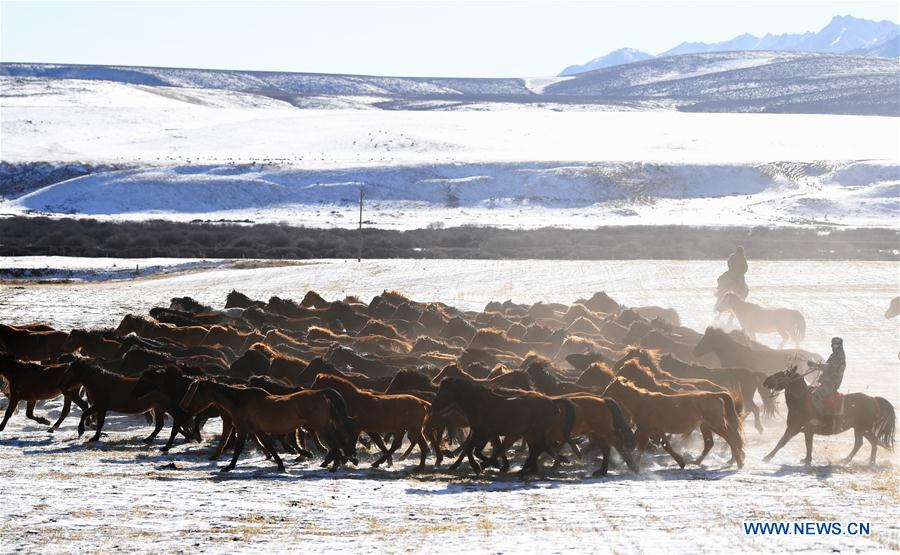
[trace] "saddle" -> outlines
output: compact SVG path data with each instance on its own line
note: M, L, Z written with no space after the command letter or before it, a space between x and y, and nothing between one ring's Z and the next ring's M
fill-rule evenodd
M839 392L834 392L823 397L822 407L824 415L839 415L844 413L844 395ZM817 388L811 387L807 389L806 398L806 405L809 413L814 415L817 411L813 402L813 395Z

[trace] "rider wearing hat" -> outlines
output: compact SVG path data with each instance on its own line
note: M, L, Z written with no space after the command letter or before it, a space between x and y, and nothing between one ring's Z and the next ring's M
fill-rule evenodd
M812 400L815 411L813 418L810 422L813 426L820 424L818 416L824 415L824 403L826 398L834 396L841 384L846 364L845 354L843 348L843 340L839 337L834 337L831 341L832 353L825 363L820 363L808 361L808 366L813 370L819 370L821 373L819 377L817 386L812 395Z

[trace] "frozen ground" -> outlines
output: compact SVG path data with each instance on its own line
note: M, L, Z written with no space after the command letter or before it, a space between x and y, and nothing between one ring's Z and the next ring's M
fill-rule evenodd
M52 437L18 413L0 437L0 546L5 551L232 551L336 548L349 551L508 551L731 552L791 550L894 551L900 548L897 458L881 451L877 467L866 465L867 447L850 467L836 464L850 449L851 435L816 439L813 467L799 467L803 440L796 439L769 464L759 461L781 434L781 422L771 422L761 437L748 428L748 466L740 472L722 468L725 458L718 449L705 467L678 471L662 458L639 478L616 471L607 479L586 479L595 466L588 462L523 483L510 478L469 479L465 474L427 471L416 475L406 462L387 470L344 470L335 478L307 463L290 466L287 475L275 474L259 453L248 456L231 476L223 479L203 456L205 447L179 445L168 456L141 445L137 437L148 430L135 418L114 418L104 445L88 446L74 437L74 418ZM367 299L385 289L398 289L417 299L439 300L467 308L481 308L488 299L571 301L603 289L625 304L657 304L677 308L686 324L699 329L711 322L711 291L722 264L709 262L634 261L616 262L394 261L320 261L276 268L216 269L133 281L0 286L0 321L18 323L43 320L62 327L111 325L127 311L143 311L176 295L190 294L201 301L221 305L232 287L256 297L299 297L311 287L330 299L353 293ZM755 302L798 308L807 316L809 335L804 347L823 353L832 334L844 336L849 364L842 389L884 396L898 407L898 323L882 318L889 299L898 294L897 263L853 262L753 262L747 277ZM745 536L740 523L759 520L870 521L872 536ZM56 403L37 409L55 415Z

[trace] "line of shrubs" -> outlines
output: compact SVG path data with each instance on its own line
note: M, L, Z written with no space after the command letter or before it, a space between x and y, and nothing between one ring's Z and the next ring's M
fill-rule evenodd
M892 229L817 229L747 227L698 228L678 226L649 226L605 227L589 230L546 228L531 230L515 230L470 226L446 228L430 225L428 229L402 230L363 229L363 258L470 258L493 259L722 259L740 243L754 259L819 259L900 260L900 231ZM47 255L144 258L153 257L306 259L311 258L356 258L361 237L357 230L337 228L323 229L296 227L284 224L241 225L212 223L182 223L158 220L142 222L102 222L88 219L31 217L0 218L0 256Z

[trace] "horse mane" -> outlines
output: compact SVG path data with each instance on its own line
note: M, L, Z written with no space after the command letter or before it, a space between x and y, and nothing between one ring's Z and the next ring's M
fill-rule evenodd
M247 352L253 351L258 352L263 355L270 359L279 357L279 353L273 348L267 344L262 342L257 342L250 346Z
M342 334L338 334L324 327L318 326L310 326L307 331L307 338L312 339L321 339L326 338L330 340L335 341L342 337L349 337ZM308 337L312 334L316 334L320 336L312 338Z
M344 377L332 374L322 373L318 373L312 383L320 382L324 382L326 388L334 385L347 387L356 392L363 395L373 395L374 393L368 390L359 387L354 384L348 379Z
M396 307L406 302L410 302L410 299L401 293L395 290L384 290L380 296L386 302Z

